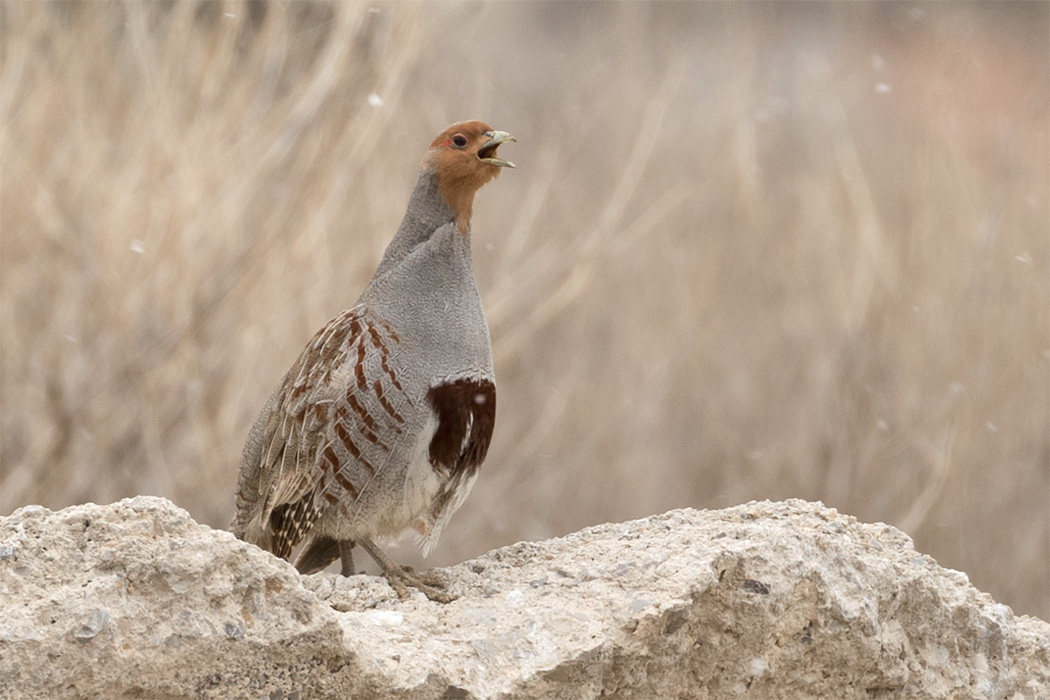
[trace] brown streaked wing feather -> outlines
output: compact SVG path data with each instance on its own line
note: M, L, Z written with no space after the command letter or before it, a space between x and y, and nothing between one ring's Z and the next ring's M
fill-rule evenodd
M345 500L356 501L391 454L394 439L403 434L403 408L410 403L389 363L390 345L401 342L383 323L374 321L361 307L354 307L330 322L315 335L286 376L264 442L264 472L271 475L267 508L272 539L271 550L287 559L328 507ZM365 447L372 448L372 462L366 454ZM385 460L381 464L375 456L379 454Z
M329 420L331 386L333 370L346 360L347 353L354 340L351 336L351 327L363 310L355 307L334 318L319 331L304 349L283 380L264 438L261 473L268 477L268 482L260 491L267 494L263 515L269 522L267 528L271 533L270 549L286 559L322 514L312 498L316 487L316 474L314 468Z

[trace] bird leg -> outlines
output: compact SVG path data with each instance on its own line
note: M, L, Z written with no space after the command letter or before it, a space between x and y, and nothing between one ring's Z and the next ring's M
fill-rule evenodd
M345 577L351 576L355 574L354 569L352 551L355 544L354 540L339 540L338 545L339 554L341 561L341 575Z
M388 581L400 598L404 599L409 596L408 586L415 588L423 593L431 600L443 603L449 603L456 597L444 591L445 583L433 572L415 572L409 567L404 567L397 564L388 557L368 538L359 538L356 543L362 546L382 569Z

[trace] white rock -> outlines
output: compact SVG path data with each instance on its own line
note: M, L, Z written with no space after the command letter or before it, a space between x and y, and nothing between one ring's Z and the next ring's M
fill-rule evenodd
M863 698L1046 697L1050 682L1050 624L1019 616L913 549L910 538L884 524L866 525L816 503L753 503L721 511L679 510L633 522L593 527L558 540L513 545L441 572L460 599L446 606L417 597L400 602L384 580L369 576L299 575L290 565L232 536L203 526L164 499L140 497L105 506L82 505L55 512L32 506L0 521L0 698L257 698L261 697L536 698L638 697L643 698Z

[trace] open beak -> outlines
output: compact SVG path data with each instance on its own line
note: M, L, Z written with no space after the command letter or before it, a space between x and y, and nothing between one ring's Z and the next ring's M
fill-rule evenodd
M499 167L508 167L512 168L516 167L513 163L497 157L497 148L503 143L509 141L515 143L516 139L508 133L503 131L494 130L484 133L490 139L478 150L478 158L483 162Z

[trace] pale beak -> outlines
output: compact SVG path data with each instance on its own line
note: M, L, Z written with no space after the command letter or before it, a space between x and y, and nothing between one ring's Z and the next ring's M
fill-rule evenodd
M490 138L478 151L478 158L483 162L500 167L508 167L512 168L516 167L513 163L496 157L498 146L507 141L516 142L515 138L507 132L494 130L485 133L484 135Z

